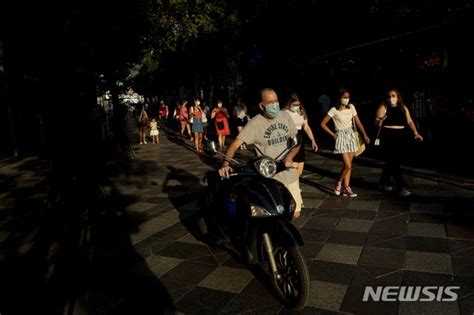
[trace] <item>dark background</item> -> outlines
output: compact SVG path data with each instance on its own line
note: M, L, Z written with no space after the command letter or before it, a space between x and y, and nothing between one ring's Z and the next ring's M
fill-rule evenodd
M130 235L141 224L124 215L123 206L132 201L114 189L107 197L101 187L115 187L107 180L112 174L142 173L144 184L151 166L120 158L130 158L133 144L127 134L127 108L118 102L118 95L130 86L149 102L149 115L156 115L157 100L165 99L172 113L177 101L199 97L212 106L220 98L230 110L240 96L255 115L261 88L270 87L276 90L283 104L290 93L298 91L309 114L309 121L321 148L331 150L333 145L318 126L323 114L317 100L323 92L334 102L341 86L351 89L351 98L373 140L375 132L373 125L375 110L389 88L398 87L411 109L414 91L424 90L433 105L432 116L416 119L425 142L407 144L404 164L467 176L474 175L470 153L474 131L473 80L473 1L395 1L381 0L359 1L327 0L298 1L252 0L177 1L123 0L50 2L26 0L3 0L0 9L0 166L12 167L18 174L0 177L0 190L14 204L0 214L0 219L11 221L5 228L16 233L0 249L4 258L0 264L0 311L9 314L63 314L65 308L86 292L113 292L128 302L116 312L125 314L145 312L154 306L158 312L174 309L169 294L160 281L118 277L133 264L143 259L130 243ZM107 90L111 91L114 108L109 121L96 99ZM33 189L17 180L19 173L34 170L41 179ZM33 235L35 241L27 255L18 255L18 246ZM79 240L85 229L92 229L91 244L81 244ZM380 151L369 145L363 157L378 157ZM139 64L140 72L130 77L130 69ZM104 162L117 159L117 167L107 167ZM195 18L210 18L199 26ZM91 261L90 248L99 248ZM104 135L106 120L111 131ZM171 169L169 176L182 176Z
M339 88L347 87L363 121L371 134L375 133L372 122L375 110L389 88L397 87L410 107L413 102L413 92L423 90L433 105L433 114L429 121L430 136L423 123L420 128L426 139L421 151L441 159L421 159L432 163L431 167L464 173L468 161L461 158L462 163L440 163L447 157L468 155L466 138L460 135L472 134L472 96L473 47L467 44L472 35L473 23L473 1L352 1L228 1L225 8L236 15L234 23L216 19L214 31L202 31L193 39L181 42L161 55L158 67L129 79L128 71L146 49L162 47L148 38L164 36L154 30L149 13L154 7L154 1L116 1L72 1L62 5L22 1L7 1L3 3L1 32L0 115L0 153L3 157L41 154L62 156L64 151L73 152L81 160L91 158L85 151L104 150L103 142L110 140L99 136L102 121L95 98L110 89L115 97L124 88L129 86L146 97L154 116L156 107L151 97L164 98L172 110L179 100L200 97L212 106L220 97L230 109L241 96L252 112L256 114L260 88L272 86L278 93L282 104L291 92L299 92L310 116L310 124L323 143L327 140L318 126L322 115L317 99L324 92L334 102ZM124 142L123 123L116 116L113 141ZM114 115L120 117L122 109L117 105ZM58 143L62 143L61 150L55 151ZM194 2L186 2L191 9ZM116 81L124 82L118 87Z

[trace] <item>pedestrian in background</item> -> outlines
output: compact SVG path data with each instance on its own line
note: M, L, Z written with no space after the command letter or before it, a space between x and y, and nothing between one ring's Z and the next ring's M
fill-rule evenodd
M200 101L196 99L194 105L193 111L191 115L192 115L192 129L194 134L195 148L197 153L202 153L202 148L203 126L203 116L204 116L202 108L200 106Z
M225 144L226 136L230 135L230 130L228 121L229 115L228 111L223 105L222 101L219 100L216 107L213 110L211 114L211 119L215 119L215 123L216 131L218 138L220 149L222 151L226 150Z
M151 127L150 135L152 138L152 144L159 143L159 135L158 124L155 118L153 117L150 123L150 129Z
M147 129L149 118L148 120L148 115L145 109L145 106L142 106L141 109L138 121L139 137L140 144L147 144L145 137L146 137L145 133L146 127Z
M184 136L184 131L187 130L189 136L191 141L193 141L193 137L191 131L189 120L190 119L187 106L187 101L183 100L179 109L179 113L180 131L180 136L182 140Z
M169 112L168 109L168 107L162 99L160 102L160 106L159 111L160 115L159 116L161 121L163 121L163 124L166 125Z
M239 133L241 132L249 120L247 112L247 108L240 98L239 98L237 102L237 104L234 108L234 117L235 119L238 132ZM246 144L244 143L240 146L240 150L242 150L246 149Z
M301 145L300 149L296 156L292 159L297 169L298 178L302 175L304 168L305 158L304 141L303 136L303 132L305 132L311 142L312 151L316 152L318 148L315 138L309 125L307 115L299 98L298 94L294 93L289 97L286 105L283 109L289 114L296 126L298 143L302 144Z

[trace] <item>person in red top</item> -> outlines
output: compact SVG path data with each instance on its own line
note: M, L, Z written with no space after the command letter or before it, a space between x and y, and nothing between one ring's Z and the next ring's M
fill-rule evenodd
M228 122L229 114L227 109L223 106L222 101L219 100L216 108L214 108L211 114L211 119L215 118L215 122L216 132L218 136L219 144L221 150L224 151L225 149L225 140L226 136L230 135L229 123Z
M165 123L167 122L167 118L169 113L168 111L168 107L162 99L160 102L159 114L160 119Z

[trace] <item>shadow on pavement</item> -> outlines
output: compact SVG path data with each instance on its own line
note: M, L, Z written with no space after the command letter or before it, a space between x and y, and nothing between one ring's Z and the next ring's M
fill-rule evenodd
M200 211L198 205L199 196L202 192L202 188L201 179L197 177L193 174L183 169L176 168L172 166L168 166L168 172L162 187L162 191L168 194L169 199L179 214L179 218L181 222L192 235L198 240L202 240L203 234L205 230L205 225Z
M455 176L440 173L436 170L422 169L413 169L413 165L411 169L407 168L405 164L401 166L403 174L409 175L415 178L419 178L434 182L450 185L456 187L465 189L473 191L474 188L460 183L460 179ZM384 165L383 155L379 154L371 157L376 159L376 161L370 160L363 158L355 158L352 164L359 166L382 169ZM317 154L333 160L340 160L339 156L332 153L328 153L318 152ZM471 178L466 174L461 174L463 182L474 184ZM447 161L442 161L439 163L444 163Z
M172 313L174 309L172 300L167 290L148 268L146 262L136 251L131 242L131 234L136 232L140 223L130 218L124 210L127 200L115 187L103 179L99 179L98 172L80 172L74 177L63 174L61 179L54 179L49 182L41 181L31 187L15 180L15 175L8 179L2 177L1 184L2 191L8 190L7 199L11 201L9 209L1 211L1 219L8 223L1 225L1 231L6 237L0 240L0 314L113 314ZM109 188L105 194L104 186ZM44 194L39 199L38 194Z
M333 178L335 184L339 176L339 172L336 173L307 163L305 165L305 169L310 172L318 174L325 177ZM332 195L334 194L333 187L328 187L322 184L310 180L303 177L304 178L300 178L301 182L314 187L327 194ZM364 189L377 191L379 185L366 182L356 177L352 177L351 180L352 185L359 187ZM341 169L342 167L342 161L341 163Z

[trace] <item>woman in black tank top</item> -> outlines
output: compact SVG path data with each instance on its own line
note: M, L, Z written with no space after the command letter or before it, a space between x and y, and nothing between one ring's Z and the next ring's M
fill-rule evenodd
M386 108L386 118L384 121L384 125L387 126L401 126L405 127L407 123L407 121L405 112L405 108L401 106L389 106L387 107Z
M407 144L405 136L406 132L404 127L408 126L413 133L415 140L420 141L424 140L418 132L407 107L406 107L400 94L397 90L393 89L388 92L385 101L380 105L376 115L376 123L377 127L382 126L381 137L381 142L384 152L385 165L382 172L380 180L381 187L386 191L393 191L393 187L391 183L391 177L393 177L395 182L396 188L399 190L400 196L406 197L412 194L407 189L407 185L401 173L400 165L402 153L405 149Z

